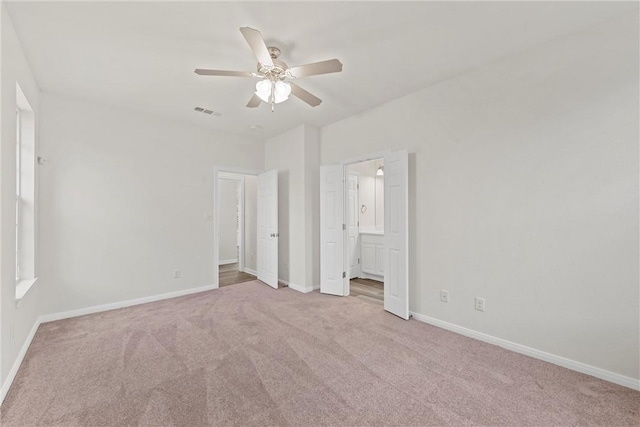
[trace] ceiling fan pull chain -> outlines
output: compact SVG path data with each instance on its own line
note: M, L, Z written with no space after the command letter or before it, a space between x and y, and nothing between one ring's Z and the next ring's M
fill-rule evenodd
M275 102L275 91L276 89L275 80L271 80L271 98L270 100L272 104L272 109Z
M272 114L275 110L275 97L276 85L275 80L272 80L271 83L272 84L271 91L271 104Z

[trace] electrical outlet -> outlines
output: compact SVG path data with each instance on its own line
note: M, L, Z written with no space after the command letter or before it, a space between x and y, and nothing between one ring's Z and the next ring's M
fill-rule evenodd
M449 292L446 290L441 290L440 293L440 298L441 302L448 303L449 301Z
M175 269L173 272L173 278L176 279L180 278L181 276L181 271L179 269Z
M475 309L479 311L485 311L485 300L484 298L476 297L475 300Z

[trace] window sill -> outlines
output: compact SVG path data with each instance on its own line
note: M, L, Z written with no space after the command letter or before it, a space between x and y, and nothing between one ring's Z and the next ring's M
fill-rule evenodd
M22 300L33 286L37 280L37 278L32 278L34 279L30 279L22 280L18 281L16 285L16 306L18 306Z

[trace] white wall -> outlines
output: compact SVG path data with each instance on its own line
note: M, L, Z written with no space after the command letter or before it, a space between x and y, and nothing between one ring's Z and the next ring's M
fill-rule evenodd
M412 311L636 379L639 375L639 345L638 128L638 16L634 11L629 16L598 26L473 71L321 129L321 161L326 164L387 149L410 149L410 307ZM474 296L486 297L486 312L474 311ZM439 303L439 289L449 289L450 303Z
M238 231L237 216L237 195L239 180L223 179L219 179L219 192L220 190L219 201L220 205L219 210L219 260L222 264L230 261L238 262L238 246L237 235Z
M6 386L7 377L40 312L40 306L43 284L38 281L16 307L15 292L15 225L16 121L16 81L20 85L36 115L36 151L38 146L39 132L38 127L41 115L39 89L24 55L5 5L0 3L1 67L0 135L1 139L0 154L0 178L1 185L0 214L1 255L0 276L0 385Z
M41 286L46 292L47 312L52 313L104 304L213 284L213 222L204 220L205 216L213 214L213 166L219 164L241 169L263 169L263 143L121 109L106 107L56 95L42 95L41 151L50 161L41 170L41 250L46 256L41 259ZM173 279L173 269L181 269L181 279Z
M245 255L245 270L249 270L253 272L257 272L257 176L244 175L245 189L244 193L245 197L245 207L244 211L245 217L244 247Z
M320 285L320 247L318 243L320 238L320 129L310 125L304 125L304 154L305 188L304 198L305 208L305 223L304 227L305 233L305 241L304 245L305 249L305 290L314 289L319 289Z
M319 185L319 134L317 129L307 125L303 125L265 141L265 170L278 169L279 189L279 279L288 283L291 288L307 291L319 287L319 251L314 244L319 239L319 197L317 189Z

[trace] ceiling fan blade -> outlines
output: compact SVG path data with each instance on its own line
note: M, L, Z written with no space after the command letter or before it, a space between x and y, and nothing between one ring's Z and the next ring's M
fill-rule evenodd
M292 94L308 104L313 107L317 106L323 101L299 86L289 81L287 82L291 87L291 92Z
M333 59L309 64L307 64L289 68L288 70L295 78L300 77L324 74L338 72L342 72L342 63L337 59Z
M225 76L248 77L253 77L253 74L251 72L239 71L217 70L199 69L195 69L195 73L199 75Z
M260 64L270 66L274 65L271 57L269 53L266 45L260 31L253 29L249 27L241 27L240 30L249 45L255 56Z
M262 101L255 93L254 94L246 106L246 107L251 108L255 108L259 106Z

